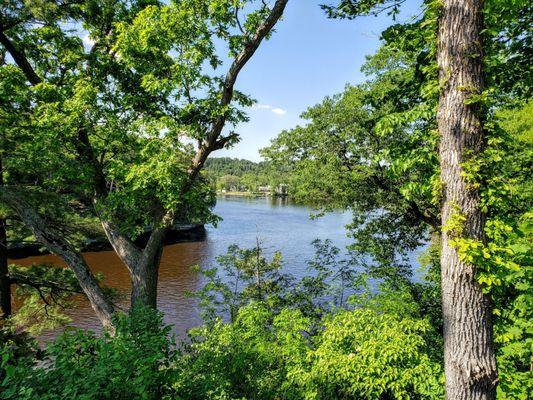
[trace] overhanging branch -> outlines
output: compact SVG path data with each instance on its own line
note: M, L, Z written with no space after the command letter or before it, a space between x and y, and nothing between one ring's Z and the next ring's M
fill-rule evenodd
M0 42L10 54L15 62L23 72L28 80L32 85L36 85L42 82L41 78L37 74L28 60L23 50L18 49L12 41L5 35L3 26L0 25Z

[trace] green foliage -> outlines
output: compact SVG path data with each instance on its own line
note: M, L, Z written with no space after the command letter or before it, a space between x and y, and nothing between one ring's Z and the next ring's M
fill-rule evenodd
M354 288L362 282L349 258L340 258L338 250L328 242L316 241L316 256L309 262L310 276L298 282L281 272L282 259L277 253L269 261L260 248L244 249L233 246L219 260L227 279L222 282L215 269L204 272L209 280L199 295L205 309L209 311L205 325L189 331L189 340L183 341L178 349L167 326L161 324L161 315L150 309L136 308L128 315L117 315L115 336L104 334L101 338L82 331L68 330L41 354L25 351L11 339L0 347L0 398L11 399L191 399L329 399L350 398L367 399L442 398L440 360L435 354L436 334L428 319L423 316L419 304L409 292L389 289L384 286L378 294L373 289L355 293ZM347 293L339 296L340 284ZM340 265L340 273L335 273L335 263ZM350 294L350 301L340 300Z
M58 328L70 322L70 318L66 315L65 311L74 305L75 296L79 296L82 292L75 275L70 269L46 264L33 265L29 266L9 265L9 278L15 286L14 294L17 300L17 310L5 323L19 331L23 331L31 335L38 335L44 331ZM116 290L103 286L103 290L112 299L116 294ZM97 275L97 279L101 281L103 276Z
M223 270L222 277L215 268L205 271L207 286L197 294L206 313L207 324L190 332L190 341L178 355L159 316L147 311L135 311L131 317L119 317L116 337L68 332L48 349L41 364L18 351L12 340L2 347L0 398L135 398L236 399L441 398L441 329L438 251L440 188L435 117L439 88L435 58L439 1L425 1L423 14L409 23L395 24L382 33L382 46L362 67L370 80L324 100L301 115L308 123L281 133L263 153L269 161L258 165L241 160L218 160L207 164L208 172L185 197L181 192L193 150L188 142L205 139L212 123L222 116L232 125L247 120L241 108L252 104L249 97L237 92L233 106L218 107L222 78L216 74L222 61L215 43L222 42L231 56L244 47L246 37L265 17L266 9L257 2L224 0L103 2L23 2L10 0L2 24L20 20L7 33L25 50L37 73L47 79L30 87L20 70L9 64L0 66L0 147L7 183L32 187L27 196L53 222L71 222L95 216L87 210L93 190L94 163L80 155L80 134L85 132L112 190L110 195L98 205L98 212L115 219L125 231L135 234L153 221L158 207L183 210L185 218L209 220L213 193L208 179L215 180L217 188L243 187L252 192L260 185L288 184L295 199L310 202L326 211L337 207L353 211L351 255L343 260L329 243L316 242L317 256L309 263L311 274L298 282L283 273L281 256L266 257L261 250L233 247L218 260ZM531 52L530 1L489 0L485 2L485 66L488 90L467 100L487 109L484 126L488 140L483 155L463 161L464 174L473 190L479 190L486 219L487 244L464 237L464 217L458 212L445 224L465 260L478 266L480 283L493 296L499 375L499 398L528 399L532 390L532 214ZM401 0L343 0L325 8L330 16L346 18L388 12L396 16ZM422 263L428 267L427 280L413 283L408 253L431 241ZM70 23L81 24L95 42L90 50L84 47L78 34L64 28ZM249 5L243 25L233 17ZM355 272L355 264L363 266L368 277ZM376 283L380 291L361 290ZM77 228L64 233L76 237Z
M237 319L231 324L216 323L211 329L204 328L191 331L192 341L188 354L182 361L187 372L176 382L176 388L190 399L213 398L221 399L246 398L269 399L278 397L287 399L390 398L442 398L442 389L439 381L441 372L438 364L432 362L424 352L425 341L421 335L427 328L427 322L401 318L390 314L379 314L369 310L342 311L325 319L323 329L315 336L309 336L303 333L309 330L310 322L299 310L284 310L274 316L264 304L253 302L240 310Z
M357 310L353 311L343 311L325 320L324 329L315 340L315 349L309 353L304 364L289 371L289 378L304 388L304 399L349 398L375 399L380 398L416 398L437 399L442 397L443 391L439 378L441 372L439 364L432 362L424 351L425 343L422 334L430 329L427 322L386 313L380 314L370 310ZM310 365L307 370L306 364Z
M530 319L531 240L530 217L532 204L531 187L532 150L531 137L531 30L526 27L530 24L531 4L526 1L485 1L484 60L488 90L468 100L480 104L486 112L484 120L487 142L482 156L463 159L464 175L472 189L480 193L482 211L487 215L486 232L488 240L486 244L464 236L464 216L457 212L442 228L440 222L440 185L435 118L439 90L436 60L436 28L440 5L438 1L424 1L424 13L412 22L392 25L382 33L382 47L368 59L363 69L370 79L365 83L350 88L310 108L302 116L308 124L281 133L263 153L270 161L287 169L292 193L299 199L309 198L325 209L339 207L353 211L354 219L350 229L354 239L353 250L361 256L371 256L372 262L366 264L370 276L388 279L390 287L404 286L430 317L437 330L441 324L438 314L438 279L422 285L410 282L410 266L405 254L431 239L437 240L441 228L452 232L462 258L478 267L478 279L495 303L495 325L500 374L499 395L503 398L526 398L532 389L525 382L531 379L531 330ZM352 18L387 11L397 13L399 1L340 1L326 8L330 17ZM433 271L439 272L438 258L432 257ZM424 286L431 295L422 295Z
M495 329L496 342L498 346L498 358L500 377L499 389L501 398L506 399L527 399L533 389L532 385L533 373L531 366L533 362L533 297L531 286L533 279L533 253L531 244L533 215L528 212L519 222L519 234L512 235L507 245L511 253L505 262L521 266L504 275L502 284L495 288L495 314L497 315Z
M223 276L217 275L216 267L204 272L209 280L199 295L203 307L207 310L208 324L190 332L192 344L186 347L184 363L187 374L180 377L176 387L192 398L285 398L290 399L313 398L326 399L349 398L442 398L440 365L442 348L437 332L425 316L428 310L422 304L439 307L439 303L431 304L427 301L413 298L408 287L400 291L382 286L379 295L371 289L356 294L355 289L364 286L365 276L356 273L353 259L338 257L340 251L328 242L316 241L316 256L309 262L310 274L298 282L281 272L279 254L269 263L261 254L260 248L244 250L234 246L219 261L223 269ZM423 294L429 286L420 285ZM271 285L287 281L290 285ZM349 302L341 300L351 294ZM229 316L231 323L222 322Z
M252 249L242 249L235 245L228 247L228 252L224 255L217 257L217 262L222 268L222 276L218 272L218 268L204 269L193 267L207 278L207 282L200 291L190 294L199 298L203 312L203 316L207 321L215 319L218 315L228 315L233 322L238 310L251 300L265 302L271 307L279 308L285 301L284 296L290 282L290 278L280 272L282 266L280 253L275 253L271 261L267 260L260 245Z
M99 338L90 333L79 331L67 331L48 347L42 360L36 366L31 358L14 358L14 352L8 347L3 346L1 370L4 378L0 385L0 399L129 399L133 398L146 399L159 399L170 393L167 374L169 366L174 358L174 353L169 336L169 327L161 327L162 317L153 310L137 309L128 315L117 316L115 337L105 336Z
M531 226L532 217L531 210L533 199L531 191L531 158L532 152L530 101L517 103L513 109L502 108L495 113L492 121L487 124L489 138L486 149L482 155L465 163L465 175L471 185L480 191L482 209L487 215L486 229L487 244L458 235L454 240L462 258L478 266L478 281L494 300L495 327L500 377L499 394L501 398L526 399L533 388L530 383L533 376L531 369L533 357L532 347L533 329L531 307L533 303L530 287L533 265L532 231ZM501 100L495 97L488 104L494 104ZM460 229L461 221L456 221Z
M175 383L176 389L188 399L201 399L205 398L222 399L239 399L243 398L270 399L278 397L290 398L291 389L286 382L286 358L297 357L295 350L300 350L300 354L305 354L306 349L305 340L299 331L306 328L305 319L293 312L285 311L276 317L264 304L254 302L240 309L234 323L225 324L220 321L210 328L194 329L190 334L192 342L182 362L184 372Z
M248 119L242 108L253 105L252 99L234 88L238 74L280 18L285 6L285 2L270 3L251 0L181 0L166 2L155 0L83 0L66 3L60 0L31 2L10 0L0 8L1 45L0 50L0 99L0 158L2 175L11 195L4 193L2 209L9 204L8 218L12 220L15 214L35 231L38 238L49 247L61 241L62 257L84 238L84 232L72 222L100 220L111 241L118 237L129 249L118 253L132 271L140 258L133 242L141 234L151 229L164 234L152 236L155 253L163 244L165 230L177 222L215 223L219 220L212 212L216 194L201 173L205 160L212 152L234 144L240 139L230 128ZM93 291L101 303L106 303L107 323L112 305L99 290ZM96 283L92 275L84 270L77 273L81 282ZM158 268L159 258L149 256L149 268ZM25 303L34 310L38 302L33 298ZM222 61L229 52L230 59L221 71ZM29 311L23 310L19 317L26 318ZM69 267L76 268L71 256ZM88 295L94 307L94 296Z
M232 322L226 324L219 319L189 332L189 341L183 343L179 352L169 334L170 328L161 326L161 317L154 310L137 308L129 315L117 316L115 335L99 337L80 331L67 331L45 350L36 361L33 355L16 351L10 342L4 343L0 351L2 358L0 366L0 398L9 399L192 399L265 399L282 398L286 399L391 398L441 398L441 370L428 354L425 335L430 329L427 321L402 313L378 312L380 300L375 299L373 308L346 309L329 312L318 321L320 328L297 307L272 309L268 295L264 301L250 300L238 309ZM396 297L398 306L406 299Z
M243 159L237 159L226 157L214 157L208 159L206 162L206 173L210 176L216 178L226 175L238 176L239 177L247 173L253 173L258 171L262 164Z
M2 8L0 18L3 32L11 43L25 58L26 63L15 66L13 56L0 65L0 126L2 131L0 149L6 184L36 195L26 199L47 218L55 207L39 200L44 196L52 199L67 216L94 217L110 220L132 239L149 226L159 223L163 213L172 212L180 219L195 222L216 222L211 210L215 194L204 178L190 180L190 170L196 150L192 144L210 142L212 126L221 121L230 128L247 119L243 109L253 103L249 97L235 90L229 104L221 104L225 72L220 69L227 52L233 57L245 48L249 40L271 11L271 4L254 1L187 0L166 2L154 0L117 1L85 0L65 3L61 1L30 2L10 0ZM220 137L216 147L232 146L239 137L235 134ZM72 220L64 218L62 226L65 230ZM9 50L2 45L0 50L3 56ZM84 34L92 42L82 41Z
M9 276L12 282L16 284L15 294L19 300L20 305L16 312L9 320L9 324L32 335L37 335L43 331L56 328L70 321L64 310L72 305L72 299L74 295L82 293L74 274L71 270L50 265L34 265L27 267L15 265L9 265Z
M408 292L392 291L385 289L379 296L366 291L351 297L348 303L343 303L338 295L339 283L361 284L354 271L343 264L350 265L348 261L337 258L339 251L327 242L316 242L317 255L309 263L311 268L310 276L288 286L282 286L258 299L254 272L238 288L233 280L227 285L220 280L214 285L215 269L208 271L209 282L205 285L212 297L202 297L204 307L210 302L223 313L217 316L228 316L227 308L220 308L221 304L234 307L230 323L223 323L221 319L211 319L208 325L190 332L192 342L183 361L187 372L177 383L177 388L193 398L283 398L290 399L313 398L326 399L349 398L438 398L442 397L440 358L433 355L443 352L438 337L427 319L422 318L419 305ZM233 247L222 260L226 278L258 269L249 266L257 257L257 249L245 251ZM263 258L257 265L275 267L261 271L261 279L275 272L276 281L283 276L277 272L278 263L269 264ZM341 268L337 275L334 271L337 265Z
M0 388L2 388L3 382L6 377L8 372L14 372L17 365L17 360L22 359L38 358L42 355L36 341L30 337L27 333L16 331L12 324L6 324L5 321L0 321L0 341L1 345L0 350L0 356L2 357L0 361Z
M501 127L512 135L513 140L509 144L511 156L504 155L502 162L505 167L504 179L508 182L508 194L499 204L500 210L503 206L509 216L504 220L503 230L498 226L492 228L491 237L504 250L492 255L502 264L513 267L508 273L501 276L502 284L495 288L495 311L497 315L495 331L499 350L498 362L500 375L499 394L502 399L527 399L532 391L533 373L531 369L533 357L533 297L531 286L533 279L533 252L531 239L533 234L532 193L533 181L530 173L533 151L533 120L531 110L532 104L530 100L522 106L512 110L501 110L498 114ZM500 221L502 216L497 214Z
M207 160L205 169L207 178L211 181L213 186L219 191L223 190L231 192L236 191L247 192L251 193L258 192L260 187L270 187L270 192L275 192L279 185L286 185L289 178L283 169L276 165L266 162L255 163L244 159L234 159L226 157L212 158Z
M401 4L405 2L405 0L340 0L336 5L323 5L321 6L326 12L329 18L345 18L352 19L361 16L371 15L376 16L383 12L387 12L387 14L394 16L399 13Z
M363 70L371 79L360 85L347 87L343 93L327 98L320 104L309 108L302 116L309 123L289 131L282 132L263 153L268 160L289 171L291 193L297 200L308 201L326 210L340 207L353 212L353 222L349 229L354 239L353 250L364 256L371 256L373 263L368 265L369 270L396 281L411 270L406 255L429 240L428 227L437 228L439 224L438 210L439 178L434 112L438 99L437 70L434 60L435 54L434 34L436 25L436 13L430 4L423 18L410 23L393 25L382 34L383 44L376 54L369 56Z
M234 321L239 309L253 301L262 303L272 312L276 313L285 307L296 308L313 321L319 321L324 314L340 307L347 307L349 295L366 286L366 275L357 273L357 262L351 257L341 257L339 249L332 245L329 240L323 241L317 240L312 243L315 247L315 257L308 261L308 275L298 280L289 273L284 271L284 263L280 253L275 252L269 261L259 243L253 249L242 249L236 245L230 246L226 254L216 258L219 266L208 269L193 268L202 273L206 279L206 283L200 291L189 294L199 299L204 319L208 322L212 322L221 316L229 317L230 321Z

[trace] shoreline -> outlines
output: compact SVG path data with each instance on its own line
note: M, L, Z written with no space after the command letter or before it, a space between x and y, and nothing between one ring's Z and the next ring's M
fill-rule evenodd
M275 197L284 198L289 198L289 196L287 195L258 192L242 192L238 191L234 192L225 192L217 191L217 194L216 192L217 197L240 197L263 198Z
M206 230L204 224L185 224L176 226L168 230L165 240L165 244L171 244L187 242L195 242L205 240L206 234ZM21 243L8 247L8 258L11 260L22 259L28 257L50 254L50 252L38 243ZM81 252L96 252L112 250L112 246L104 235L103 237L89 239L80 249ZM134 243L141 248L145 246L148 240L151 231L146 231L137 238Z

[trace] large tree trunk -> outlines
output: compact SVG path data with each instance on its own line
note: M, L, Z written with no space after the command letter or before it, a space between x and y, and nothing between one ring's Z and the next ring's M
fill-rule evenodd
M483 78L481 32L483 20L482 13L482 2L478 0L444 0L438 33L438 51L439 77L442 89L439 101L438 126L440 137L440 152L441 178L443 186L442 225L446 226L453 214L458 213L466 217L462 236L485 242L485 217L479 207L479 193L464 179L462 163L482 152L484 144L484 137L480 105L466 103L470 96L481 93L484 87ZM444 329L444 347L446 390L446 400L496 399L497 375L491 318L491 305L489 296L484 294L476 279L476 266L461 260L457 248L449 243L455 232L442 232L441 268L442 298Z
M131 305L140 304L148 306L153 308L157 308L157 295L158 273L164 241L167 229L163 227L154 229L151 234L146 246L143 250L139 249L129 238L125 237L113 223L105 219L101 218L102 226L114 250L127 267L131 278Z
M135 271L131 273L131 282L132 286L131 293L131 305L142 305L157 309L157 292L159 261L156 261L150 265L144 264L140 264L136 267Z
M166 228L156 228L152 233L140 259L132 269L131 274L132 287L131 296L131 306L140 304L155 308L157 307L157 296L158 274L163 248L163 244L166 233Z
M4 218L0 218L0 317L7 318L12 314L11 303L11 283L8 270L7 247L7 240L6 221ZM0 157L0 190L3 185L3 174L2 161Z

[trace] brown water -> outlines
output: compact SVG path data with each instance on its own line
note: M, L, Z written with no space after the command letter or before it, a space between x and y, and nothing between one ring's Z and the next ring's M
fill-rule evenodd
M177 335L182 335L189 329L201 323L196 300L187 296L186 292L198 290L203 285L203 278L201 274L191 271L190 266L213 267L217 256L225 253L229 245L237 244L243 247L254 247L258 238L268 254L278 250L282 252L285 269L298 278L308 274L307 261L313 257L314 249L311 243L314 239L331 239L334 244L341 249L351 242L346 236L344 226L350 222L350 215L346 213L331 213L319 219L310 219L311 208L295 205L281 199L266 199L220 198L214 211L224 220L216 227L207 226L206 241L200 242L175 244L165 247L162 257L158 290L158 306L165 316L165 323L173 325ZM118 302L124 307L128 306L130 282L126 268L113 251L88 253L84 255L93 272L102 272L106 284L117 289L121 295ZM101 327L88 302L80 295L76 300L76 306L66 312L72 319L72 326L99 332ZM26 265L37 263L50 263L64 266L61 260L51 255L16 260L17 264ZM54 338L61 330L45 332L40 339L44 341ZM416 265L416 254L413 254L412 263Z
M174 325L177 332L182 333L188 329L201 324L195 300L185 295L188 292L198 290L201 286L202 275L191 271L190 266L201 263L208 253L207 247L209 243L205 242L183 243L166 246L163 253L160 269L160 278L158 288L158 306L164 312L166 322ZM94 273L103 272L105 285L118 289L119 295L117 303L126 308L129 303L129 297L130 281L127 269L113 251L84 253L84 257ZM80 294L75 300L75 306L71 309L66 310L66 314L72 319L72 325L79 328L88 329L98 332L102 329L100 324L87 300ZM58 257L51 255L32 257L17 261L18 264L25 265L48 263L63 266L65 265ZM61 330L47 331L41 336L41 340L46 341L54 338Z

